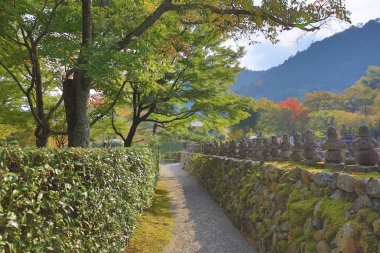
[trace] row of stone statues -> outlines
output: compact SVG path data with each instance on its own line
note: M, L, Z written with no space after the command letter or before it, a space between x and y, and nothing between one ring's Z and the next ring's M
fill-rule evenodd
M377 165L379 159L378 153L375 149L379 147L379 143L369 136L369 127L363 124L359 129L357 138L352 140L349 145L343 140L339 138L335 127L329 127L327 131L327 139L323 144L319 145L314 139L314 132L311 130L306 130L304 134L304 141L302 141L302 136L298 132L294 136L294 144L290 143L289 137L286 133L282 137L280 142L276 135L269 138L259 138L248 140L243 139L238 142L234 140L226 142L211 142L189 146L188 149L191 152L196 152L247 159L262 161L270 161L289 160L298 162L302 161L309 162L324 162L330 164L339 164L343 163L347 165L373 166Z

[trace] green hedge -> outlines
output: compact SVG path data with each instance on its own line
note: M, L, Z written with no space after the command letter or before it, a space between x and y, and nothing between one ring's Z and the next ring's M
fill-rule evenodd
M106 149L60 149L10 148L0 150L0 252L120 252L127 243L136 224L140 212L151 204L159 169L159 163L158 152L149 148L129 149L122 148Z
M166 152L168 153L163 153L162 156L162 161L168 163L176 163L180 162L181 157L181 153L183 152Z

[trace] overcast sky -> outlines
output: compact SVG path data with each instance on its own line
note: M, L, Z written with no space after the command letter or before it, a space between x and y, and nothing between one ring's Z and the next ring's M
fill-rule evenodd
M329 28L324 28L316 33L306 34L300 30L295 30L284 32L279 36L280 42L274 45L269 42L264 40L260 43L248 46L245 40L238 41L238 45L242 45L246 47L246 56L241 59L241 66L253 70L265 70L271 67L276 66L282 63L291 56L296 54L299 51L305 50L312 42L320 40L348 28L351 25L332 21L329 25ZM352 25L356 25L359 23L365 23L371 19L380 18L380 0L346 0L346 5L351 14ZM231 43L236 44L236 42L232 42Z

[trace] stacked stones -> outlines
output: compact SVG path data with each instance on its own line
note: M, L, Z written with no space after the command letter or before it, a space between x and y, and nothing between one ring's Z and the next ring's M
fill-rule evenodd
M220 142L208 142L201 145L188 145L189 152L201 152L205 154L209 154L261 161L285 161L290 160L296 162L301 162L308 165L314 165L321 168L331 168L340 170L361 171L380 171L378 166L379 158L376 148L380 146L378 142L369 136L369 127L365 125L359 127L359 134L358 138L351 140L352 135L346 133L346 127L342 127L340 139L335 128L330 126L327 130L327 140L320 146L314 139L314 132L309 129L304 132L304 142L302 142L302 137L300 133L295 133L294 138L294 146L289 142L289 135L285 134L282 136L282 140L279 144L277 136L272 136L269 138L259 138L252 140L241 139L237 143L234 139L226 143ZM350 146L346 145L351 142Z

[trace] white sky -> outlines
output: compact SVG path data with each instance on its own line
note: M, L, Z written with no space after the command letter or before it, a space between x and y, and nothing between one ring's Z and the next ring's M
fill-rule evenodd
M253 70L265 70L271 67L276 66L282 63L291 56L295 55L299 51L305 50L311 43L322 39L348 28L351 24L346 24L335 21L330 21L329 28L325 28L315 33L311 33L305 34L304 32L297 30L288 31L281 33L279 37L280 42L274 45L271 42L263 40L259 43L249 46L246 40L237 41L237 44L246 47L246 56L241 59L241 66ZM360 23L365 23L372 19L380 18L380 0L346 0L347 9L351 12L352 25L356 25ZM236 41L231 43L236 45Z

